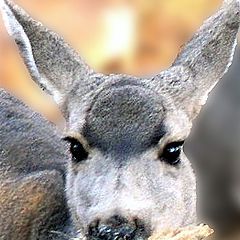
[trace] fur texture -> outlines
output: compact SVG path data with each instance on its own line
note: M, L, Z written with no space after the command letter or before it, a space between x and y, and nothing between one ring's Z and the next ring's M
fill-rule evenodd
M81 231L82 235L92 239L119 239L127 237L134 239L144 239L153 232L164 228L184 226L196 222L196 200L195 177L190 163L181 150L182 144L189 134L194 119L207 99L208 94L227 70L232 60L239 24L239 0L227 1L217 13L206 21L197 33L183 48L173 65L167 70L149 78L139 78L123 75L106 75L94 73L84 62L59 36L32 19L22 10L8 0L1 0L3 16L9 33L15 40L28 69L34 80L54 97L65 117L67 124L64 134L71 143L72 161L68 162L66 173L66 192L68 203L76 229ZM58 187L64 187L56 179L56 168L53 173L48 171L49 185L43 189L47 192L62 194ZM26 156L22 162L37 161L37 157ZM61 197L57 199L50 204L58 204ZM9 230L4 230L3 236L9 234ZM173 159L177 165L169 164ZM10 163L10 169L14 168L14 164ZM32 172L29 177L35 177ZM50 214L46 209L44 214ZM47 224L50 218L45 218ZM11 140L8 133L6 138ZM12 225L7 222L4 226ZM56 184L54 189L51 184Z

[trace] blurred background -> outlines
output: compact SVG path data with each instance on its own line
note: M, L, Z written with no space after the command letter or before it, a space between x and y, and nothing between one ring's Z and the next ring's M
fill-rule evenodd
M35 18L64 37L86 60L88 64L98 71L109 73L125 73L142 76L152 74L161 70L169 66L176 56L182 44L188 40L205 19L215 11L220 4L221 0L134 0L130 1L126 0L36 0L16 0L15 2L21 6ZM36 110L52 121L57 123L60 119L60 115L54 103L40 91L31 80L19 56L15 45L7 35L1 19L0 20L0 86L5 88Z

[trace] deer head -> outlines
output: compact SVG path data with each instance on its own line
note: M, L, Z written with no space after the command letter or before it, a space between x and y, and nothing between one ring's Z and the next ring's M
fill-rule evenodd
M91 239L144 239L154 231L168 227L176 227L194 223L196 219L196 200L195 177L189 161L185 156L182 150L182 146L191 129L193 119L197 116L209 93L227 70L232 60L239 24L239 1L235 0L225 1L221 9L213 16L208 19L188 43L183 47L181 52L170 68L152 77L140 78L124 75L106 75L98 73L91 69L75 51L65 43L63 39L30 17L20 8L7 0L1 1L3 15L9 34L13 37L19 48L20 53L34 81L51 94L59 106L67 122L64 137L70 144L70 152L72 156L72 161L68 163L66 192L69 206L76 228Z

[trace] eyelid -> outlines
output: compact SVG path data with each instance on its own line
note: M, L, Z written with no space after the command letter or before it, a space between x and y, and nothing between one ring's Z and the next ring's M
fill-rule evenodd
M184 141L175 141L167 143L163 149L174 147L182 148L184 144Z
M71 143L75 141L79 142L83 147L86 151L90 153L91 149L88 143L84 137L78 133L70 133L72 132L64 134L66 136L62 138L62 140L67 141Z
M168 137L161 139L161 140L158 145L158 154L162 155L163 152L169 144L175 143L179 143L179 146L183 146L185 141L186 140L184 140L181 138L177 140L172 137Z
M73 140L77 140L77 139L67 136L66 137L62 137L61 141L62 140L67 142L71 142Z
M179 146L183 146L185 141L184 140L181 140L172 142L166 144L166 146L170 144L175 144Z

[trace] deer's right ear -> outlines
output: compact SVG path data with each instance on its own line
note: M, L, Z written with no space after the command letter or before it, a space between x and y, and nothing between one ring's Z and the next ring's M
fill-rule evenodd
M236 44L237 35L240 23L240 0L223 0L223 6L214 15L206 20L190 41L186 44L173 64L168 70L157 75L155 82L158 81L158 85L160 85L160 90L168 92L174 100L176 105L177 105L185 110L191 119L195 118L202 106L206 102L208 95L215 85L223 76L226 72L231 64Z
M84 62L72 48L68 46L60 36L44 27L42 24L34 20L19 7L7 0L0 0L0 5L2 12L4 21L9 34L13 37L19 49L21 55L34 81L49 92L54 98L57 103L61 102L62 99L77 84L82 88L90 86L88 76L93 72Z
M185 74L191 79L188 84L188 91L185 92L186 96L186 100L185 105L189 106L190 101L189 96L194 100L193 108L197 113L202 105L206 102L208 95L218 81L221 79L228 69L232 62L233 56L237 41L237 34L239 29L240 19L240 0L224 0L221 9L214 15L204 22L202 26L194 36L183 48L173 65L184 69ZM183 89L187 87L182 82Z

